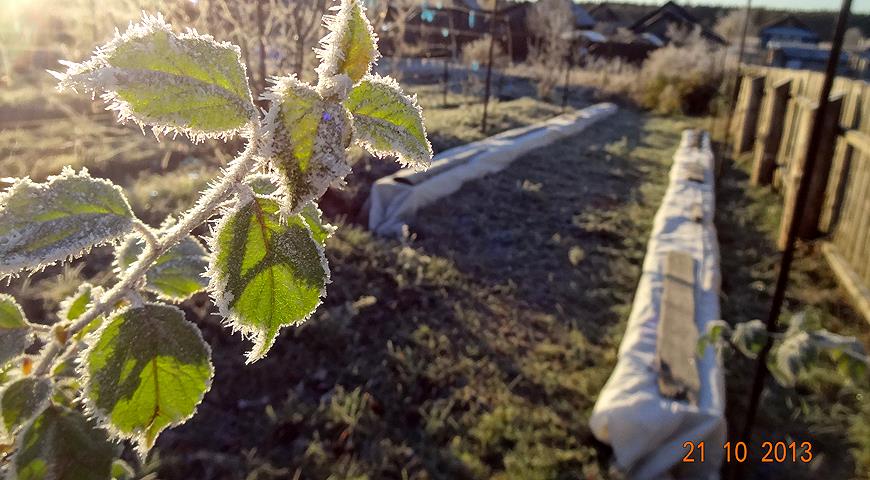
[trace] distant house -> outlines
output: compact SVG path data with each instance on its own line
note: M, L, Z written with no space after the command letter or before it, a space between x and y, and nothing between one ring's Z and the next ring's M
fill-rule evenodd
M705 26L696 18L672 1L668 1L659 8L642 17L629 27L635 34L652 40L653 37L663 43L670 42L669 31L672 26L691 31L699 29L702 37L711 42L723 45L727 43L724 39Z
M796 43L814 45L820 42L820 38L818 34L811 29L803 22L794 15L790 14L786 16L761 27L759 34L760 45L762 49L767 48L769 42L773 42L794 44Z
M612 35L620 28L626 27L627 23L606 3L600 3L589 8L588 12L595 22L595 30L607 35Z

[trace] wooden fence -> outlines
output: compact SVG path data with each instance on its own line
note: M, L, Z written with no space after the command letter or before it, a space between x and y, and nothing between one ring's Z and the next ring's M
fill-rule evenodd
M841 78L835 80L824 123L822 139L815 166L806 208L799 218L791 218L796 192L806 165L806 150L824 74L816 72L747 66L741 82L732 130L734 154L752 153L753 162L751 181L757 185L770 185L782 193L785 206L780 228L779 245L783 249L790 222L800 222L799 237L806 240L821 238L823 251L832 269L860 312L870 322L870 84L863 81Z

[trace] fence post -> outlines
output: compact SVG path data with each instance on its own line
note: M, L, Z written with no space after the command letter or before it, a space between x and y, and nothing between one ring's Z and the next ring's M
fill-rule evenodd
M791 80L786 80L776 85L768 91L769 101L766 106L767 114L760 129L751 178L752 185L767 185L771 183L776 165L776 159L781 144L787 104L791 87Z
M807 194L805 206L802 212L794 212L794 206L796 199L797 187L801 182L808 159L805 154L800 154L792 163L786 183L785 202L778 243L779 249L784 249L787 241L788 233L791 223L795 221L799 222L798 237L802 239L811 239L819 233L818 226L831 166L831 159L839 128L839 119L842 106L842 95L829 100L824 117L820 120L822 124L818 148L814 161L815 165ZM807 133L813 129L813 120L818 107L814 105L804 111L806 121L804 125ZM790 218L793 213L799 213L802 218Z
M847 182L847 177L855 149L841 136L834 153L825 203L820 220L819 227L822 233L831 234L838 220ZM860 113L861 97L864 90L863 81L860 85L854 84L850 87L848 95L844 101L841 126L845 131L857 127Z
M738 112L739 114L736 127L736 135L734 145L734 156L749 150L753 144L754 138L765 79L763 76L756 76L743 83L739 104L742 108Z
M839 95L829 99L828 106L824 113L822 132L808 194L806 206L801 222L801 227L798 233L800 238L807 239L813 238L819 234L819 223L823 206L825 202L826 192L832 164L834 150L839 134L839 121L843 103L843 96Z

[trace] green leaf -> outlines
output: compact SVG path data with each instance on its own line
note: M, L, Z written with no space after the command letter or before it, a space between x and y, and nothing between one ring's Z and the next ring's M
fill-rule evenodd
M346 160L345 149L350 143L350 116L341 105L324 102L314 89L292 77L279 78L266 95L272 103L266 121L270 127L272 138L271 151L267 153L271 164L280 174L288 198L289 214L297 213L305 203L319 198L331 184L342 180L351 170Z
M63 320L70 322L75 321L89 309L99 297L102 293L102 288L94 286L86 282L81 284L73 295L62 301L60 306L59 317ZM88 324L81 330L74 335L75 340L82 340L90 333L97 330L101 324L103 317L99 316Z
M51 381L43 377L22 377L8 385L3 391L0 401L0 409L6 433L14 434L16 430L47 407L52 390Z
M60 175L50 177L46 183L37 184L26 178L16 181L7 191L0 195L0 278L26 268L37 269L55 262L82 255L93 246L109 242L129 232L133 226L134 217L129 205L120 188L105 180L92 178L84 169L78 173L67 167Z
M160 298L171 301L182 301L205 289L207 283L203 276L208 265L207 253L201 244L192 237L188 236L157 259L153 265L146 272L146 289L157 294ZM144 243L137 241L137 237L129 236L119 247L115 253L115 260L118 270L123 271L130 267L144 251Z
M370 72L372 64L378 59L377 39L361 5L358 0L342 0L337 14L332 17L326 17L325 25L329 32L321 42L321 48L317 50L317 55L321 59L321 63L317 70L321 82L341 74L347 75L353 83L357 82Z
M255 174L249 176L245 179L245 183L252 189L255 194L263 196L267 196L272 195L278 192L280 180L269 174Z
M837 369L840 374L854 382L858 382L867 378L866 375L870 362L861 341L854 337L835 334L826 330L820 329L809 333L810 338L817 349L826 353L835 364Z
M135 473L132 467L124 461L120 459L116 459L112 464L111 469L111 475L113 480L126 480L134 477Z
M767 342L768 336L764 323L757 319L744 322L736 323L731 338L732 343L736 346L739 351L750 358L756 358Z
M83 396L88 407L116 437L130 439L136 442L138 451L144 456L153 445L159 433L166 428L182 424L194 414L196 408L209 388L213 374L209 347L203 340L197 327L184 319L183 311L168 305L148 303L141 307L126 309L108 320L84 354L81 368L85 379Z
M301 215L292 215L282 221L279 204L273 199L253 198L225 216L214 232L211 249L214 253L210 267L210 290L217 306L232 328L253 339L254 347L246 356L249 363L266 356L282 326L298 324L307 319L320 303L328 280L328 269L321 245L314 239L306 221Z
M426 135L421 109L414 97L409 97L402 92L400 87L392 78L376 76L369 76L352 90L345 104L353 116L353 130L354 140L375 155L382 156L397 155L401 164L421 168L428 167L432 157L432 149Z
M82 414L77 411L58 406L49 406L26 427L20 438L17 452L12 463L12 477L18 480L105 480L109 478L111 465L115 448L107 439L104 431L94 428Z
M311 231L314 239L323 247L326 241L335 231L335 227L323 221L322 217L322 213L318 207L314 202L309 202L305 204L300 213Z
M86 282L81 284L73 295L61 302L59 315L61 319L69 321L74 321L87 311L94 301L101 293L103 289L94 286Z
M712 345L715 346L720 343L725 335L729 335L731 331L730 325L726 322L722 320L712 320L707 325L706 333L700 336L697 345L697 352L698 356L703 356L708 345Z
M8 295L0 293L0 366L6 365L11 360L23 354L25 349L28 345L28 341L31 330L30 325L27 321L23 311L14 298Z
M90 91L104 91L110 109L118 111L121 121L131 119L140 124L152 126L156 133L179 131L195 139L206 137L226 137L245 127L256 113L238 47L192 31L177 35L161 16L154 17L145 15L141 23L133 25L123 34L119 34L87 61L81 64L69 63L66 74L55 74L60 80L61 88L83 88Z

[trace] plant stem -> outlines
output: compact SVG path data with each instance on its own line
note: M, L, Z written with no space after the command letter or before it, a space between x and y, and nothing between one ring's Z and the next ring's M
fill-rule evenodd
M178 222L152 242L150 238L144 251L140 256L121 276L120 280L73 323L68 330L68 337L71 338L99 316L111 311L119 301L123 300L129 291L161 255L177 244L193 230L211 217L220 205L232 195L237 186L252 169L254 162L254 153L260 137L259 129L255 129L255 134L244 151L232 162L222 178L208 189L196 204L184 214ZM33 375L44 376L49 372L56 358L67 350L71 344L77 344L68 340L63 345L54 340L45 348Z

